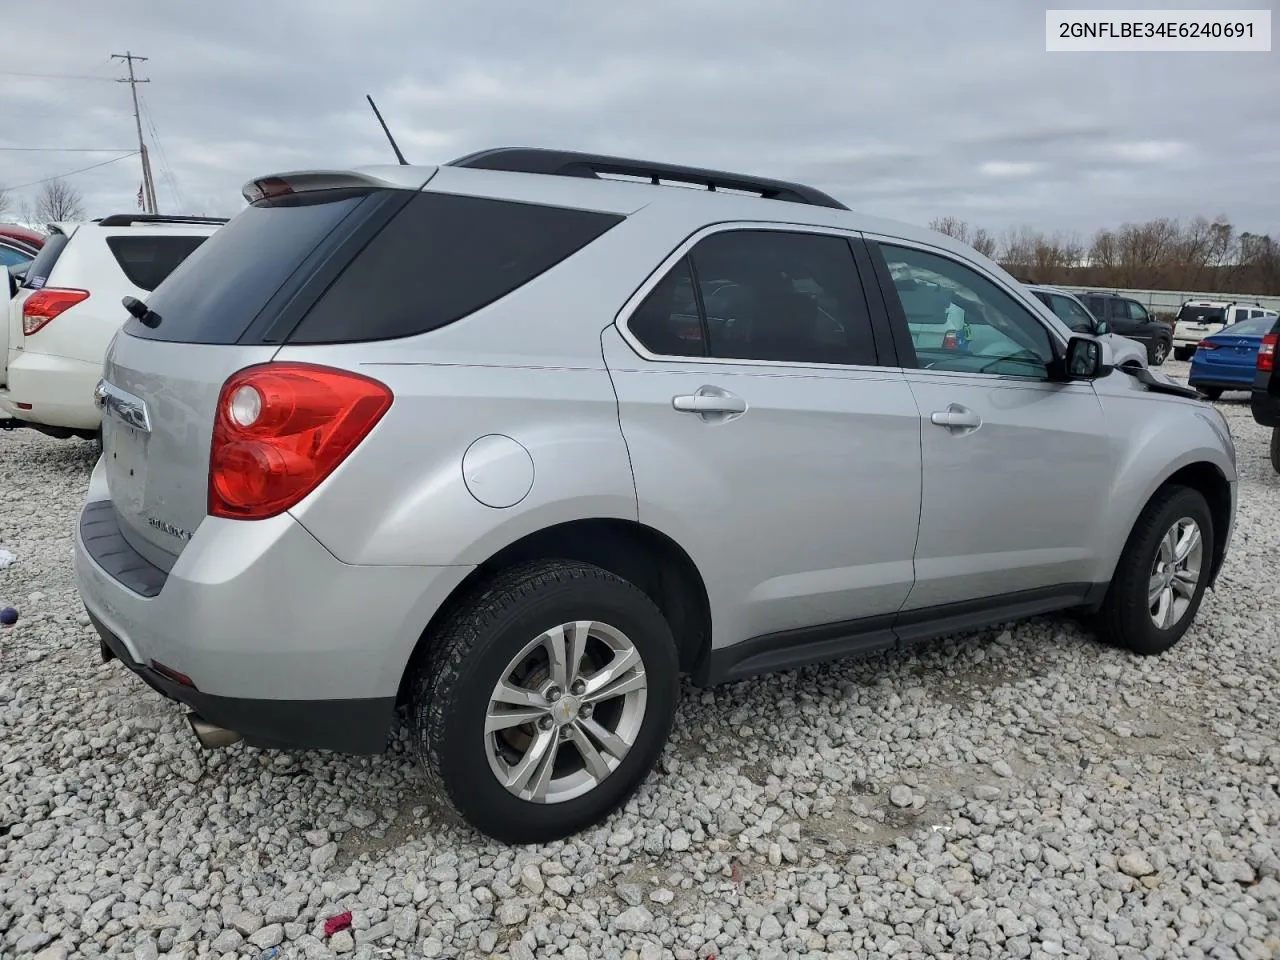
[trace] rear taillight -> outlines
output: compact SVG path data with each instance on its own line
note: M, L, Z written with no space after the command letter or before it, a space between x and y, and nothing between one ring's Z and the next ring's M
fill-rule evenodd
M1201 340L1197 345L1196 349L1210 351L1218 349L1218 344L1206 339L1207 340Z
M1278 340L1280 340L1280 335L1275 332L1270 332L1263 337L1259 350L1257 360L1257 369L1261 371L1270 372L1274 370L1275 358Z
M351 453L392 405L393 394L385 384L351 372L308 364L283 362L265 364L244 369L227 380L220 393L215 419L210 459L208 514L235 519L265 519L287 510L307 495Z
M37 291L28 297L23 304L22 328L24 336L29 336L37 332L69 308L87 299L90 295L88 291L80 289L45 288Z
M946 350L958 350L959 342L956 331L952 330L947 330L943 337L941 347Z

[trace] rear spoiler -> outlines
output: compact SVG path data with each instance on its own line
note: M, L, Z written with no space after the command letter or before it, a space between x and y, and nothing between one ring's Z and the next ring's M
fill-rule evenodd
M242 189L242 195L250 203L273 197L325 190L387 188L419 190L429 181L436 171L436 167L387 166L357 170L320 170L287 172L260 177L246 183Z

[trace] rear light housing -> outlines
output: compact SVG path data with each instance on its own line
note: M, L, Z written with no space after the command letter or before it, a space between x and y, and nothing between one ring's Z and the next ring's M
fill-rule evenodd
M1206 339L1198 342L1196 349L1210 351L1218 349L1218 344Z
M248 520L264 519L280 514L305 498L361 443L394 402L391 389L376 380L344 370L303 363L273 362L247 368L228 378L221 390L216 411L210 457L208 512L211 516Z
M946 350L958 350L959 346L959 341L958 336L955 330L947 330L943 337L941 347Z
M24 336L30 336L42 329L67 309L87 299L90 295L89 291L80 289L58 288L43 288L33 293L23 302L22 313L22 328Z
M1263 336L1257 359L1257 371L1272 372L1275 368L1275 360L1280 333L1272 332Z

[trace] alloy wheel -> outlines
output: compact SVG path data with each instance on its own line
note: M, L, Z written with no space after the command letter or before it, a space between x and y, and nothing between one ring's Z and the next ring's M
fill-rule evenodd
M507 791L526 801L551 804L571 800L594 789L619 766L637 740L645 715L648 685L643 661L635 645L622 631L600 621L576 621L555 626L529 641L506 667L491 693L484 724L485 747L492 772Z
M1167 630L1179 623L1190 607L1200 580L1203 557L1203 537L1198 523L1189 517L1184 517L1174 522L1160 541L1153 564L1148 587L1148 607L1152 621L1159 630Z

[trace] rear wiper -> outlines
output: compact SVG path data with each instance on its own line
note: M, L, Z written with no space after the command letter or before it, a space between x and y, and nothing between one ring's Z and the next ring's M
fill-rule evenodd
M153 329L161 323L161 316L150 308L143 302L132 296L124 296L122 300L122 304L128 312L146 326Z

